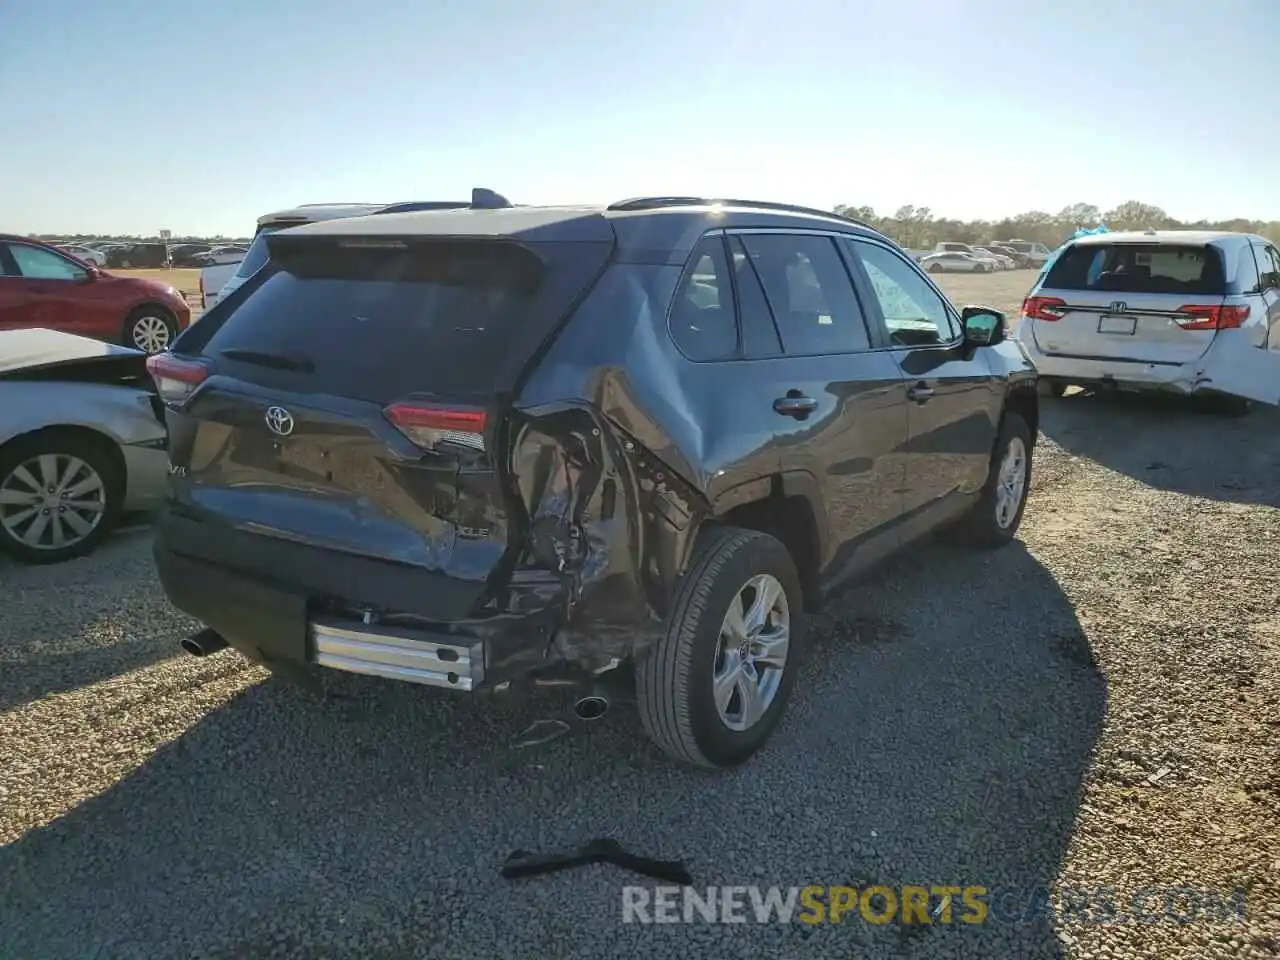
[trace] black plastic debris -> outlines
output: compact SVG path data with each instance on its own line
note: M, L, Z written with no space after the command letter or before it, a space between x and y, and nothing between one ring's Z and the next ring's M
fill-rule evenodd
M519 849L508 856L500 874L507 879L518 879L592 864L605 863L667 883L687 886L692 884L692 878L683 861L656 860L630 853L614 840L603 838L592 840L578 850L552 853L533 853Z

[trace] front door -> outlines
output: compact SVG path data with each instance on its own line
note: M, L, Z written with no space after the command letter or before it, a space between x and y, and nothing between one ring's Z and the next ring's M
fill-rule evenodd
M6 245L10 263L14 265L21 278L18 284L22 305L12 312L17 321L9 326L27 328L46 328L73 333L85 333L94 328L92 312L76 307L84 292L80 286L89 276L88 271L78 263L44 248L11 241Z
M906 390L909 434L905 458L904 537L911 538L964 511L981 490L988 474L1003 398L1003 382L995 375L983 351L964 346L959 320L949 302L916 266L886 244L858 238L847 245L886 351L893 357L902 374Z

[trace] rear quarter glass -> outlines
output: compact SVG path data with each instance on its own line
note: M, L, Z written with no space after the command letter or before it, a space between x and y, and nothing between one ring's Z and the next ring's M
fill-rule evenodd
M223 373L280 390L326 393L384 403L415 393L490 401L499 372L508 370L513 353L526 358L597 272L609 249L562 251L547 248L593 246L586 244L541 244L539 250L510 242L433 240L394 247L341 247L329 240L280 237L271 249L272 270L220 324L200 350ZM245 352L288 359L280 368L236 358Z

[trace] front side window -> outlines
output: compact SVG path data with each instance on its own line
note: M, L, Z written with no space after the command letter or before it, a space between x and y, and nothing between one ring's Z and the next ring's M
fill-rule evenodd
M738 332L730 274L723 237L711 236L702 239L691 254L690 265L677 290L671 310L669 326L674 341L683 354L693 361L709 361L733 359L738 355Z
M842 354L867 350L870 346L866 323L851 281L833 240L827 236L779 234L743 234L740 238L764 290L786 353L790 355Z
M18 243L10 243L9 248L21 276L28 279L74 281L86 276L85 270L74 262L45 249Z
M852 241L851 247L865 269L882 312L890 343L895 346L925 346L952 342L956 336L945 301L912 265L882 246L864 241Z

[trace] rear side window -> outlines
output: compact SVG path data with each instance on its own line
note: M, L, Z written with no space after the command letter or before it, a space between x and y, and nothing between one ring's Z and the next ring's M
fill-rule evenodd
M281 247L272 249L270 273L221 321L200 350L225 373L282 389L321 392L384 403L415 392L491 399L497 375L516 353L530 353L598 273L610 250L593 244L540 244L538 250L508 242L491 241L403 243L382 240L383 247L342 246L329 241L282 238Z
M826 236L774 234L744 234L741 239L763 287L787 355L813 355L849 353L870 349L865 319L847 271L832 240Z
M732 359L738 355L738 336L732 286L723 236L705 237L695 248L690 259L690 265L675 294L670 317L670 329L673 340L684 355L693 361L711 361Z
M1227 289L1221 257L1215 248L1201 245L1117 243L1074 245L1062 252L1044 280L1044 287L1059 290L1197 295L1224 295Z
M1254 251L1249 244L1242 248L1238 257L1237 268L1234 285L1237 292L1241 294L1259 293L1260 283L1260 274Z

